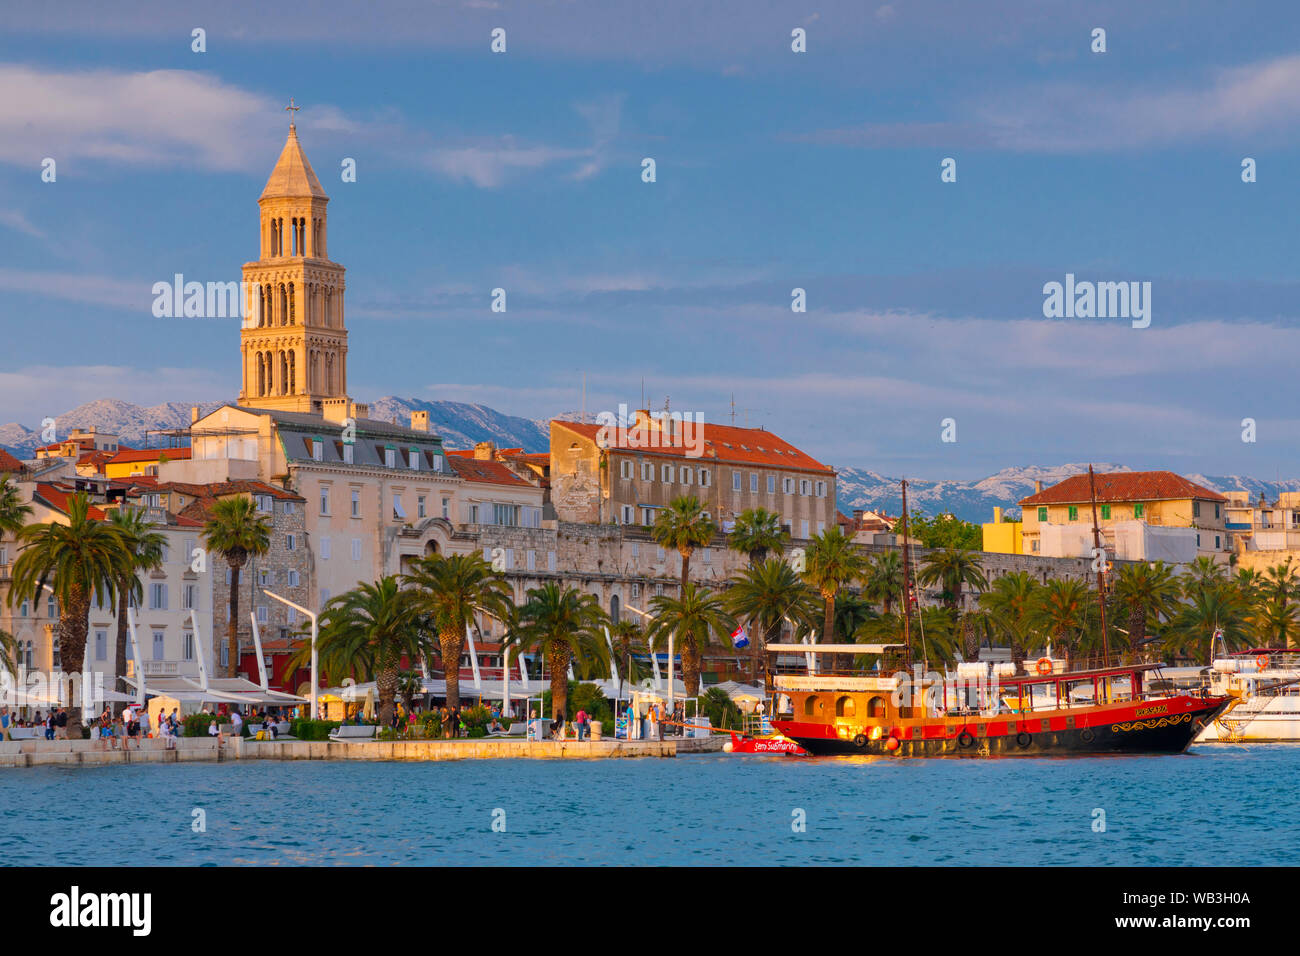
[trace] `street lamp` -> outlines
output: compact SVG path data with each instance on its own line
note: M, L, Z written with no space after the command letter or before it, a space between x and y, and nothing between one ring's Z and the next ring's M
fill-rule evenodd
M318 615L302 606L281 596L263 588L262 593L296 610L310 618L311 623L310 712L310 716L313 720L318 719L317 705L318 687L318 653L317 648L318 630Z

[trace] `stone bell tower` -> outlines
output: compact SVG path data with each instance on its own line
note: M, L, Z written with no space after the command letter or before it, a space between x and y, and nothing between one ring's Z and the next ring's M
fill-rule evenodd
M344 322L345 269L328 258L326 195L299 143L295 124L291 123L283 150L260 197L260 258L242 266L247 301L241 335L242 376L239 403L249 407L319 413L348 403L346 371L347 333Z

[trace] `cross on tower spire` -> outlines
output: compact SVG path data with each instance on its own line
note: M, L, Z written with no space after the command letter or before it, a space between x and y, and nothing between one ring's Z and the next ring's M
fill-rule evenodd
M294 104L294 97L291 96L289 103L285 108L286 111L290 111L295 114L301 109ZM291 127L295 125L294 122L295 117L291 116Z

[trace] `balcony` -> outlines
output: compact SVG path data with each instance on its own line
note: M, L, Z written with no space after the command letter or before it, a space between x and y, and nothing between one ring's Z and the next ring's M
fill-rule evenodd
M198 674L198 665L196 661L170 660L143 660L141 665L145 677L167 677L192 676ZM127 676L132 677L136 676L135 662L128 659L127 666Z

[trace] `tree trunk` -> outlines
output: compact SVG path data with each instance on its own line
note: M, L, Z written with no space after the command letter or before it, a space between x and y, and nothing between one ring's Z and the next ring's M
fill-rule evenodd
M567 644L556 642L551 648L547 656L551 672L550 678L552 698L552 721L558 721L561 714L565 716L566 721L571 718L567 713L567 676L572 654Z
M114 666L116 679L113 686L119 693L130 694L125 678L127 655L126 645L129 638L128 619L129 594L122 582L119 582L120 592L118 601L117 622L117 634ZM120 713L125 708L126 704L122 703L113 709L115 713ZM140 680L142 676L137 674L135 679Z
M981 644L969 619L961 619L963 659L968 662L975 662L979 660L981 649Z
M86 639L89 625L90 594L74 585L66 609L58 624L60 632L60 669L68 675L80 675L84 667ZM81 694L73 696L69 699L67 733L70 740L80 740L82 736L82 722L83 708L80 704L88 691L83 686Z
M1137 654L1141 652L1141 647L1146 635L1146 618L1145 607L1136 604L1130 609L1129 618L1129 632L1130 654ZM1136 659L1131 656L1130 660Z
M1012 638L1011 642L1011 649L1012 659L1015 665L1015 675L1022 676L1027 673L1024 666L1026 654L1024 646L1018 639Z
M692 549L679 549L682 559L681 578L681 582L683 589L683 593L689 577L689 567Z
M446 691L446 705L449 710L455 710L460 705L459 684L459 675L460 659L463 642L462 631L439 632L439 638Z
M693 639L683 640L683 645L680 652L682 661L682 677L687 697L698 697L700 682L701 660L701 651ZM672 689L670 688L669 693L671 698Z
M398 687L398 669L395 663L380 670L376 677L376 689L380 699L380 708L379 717L381 726L386 727L390 726L395 706L394 702Z
M239 591L242 563L234 560L227 560L231 571L231 579L229 599L230 618L227 625L227 650L228 656L227 677L237 677L239 663L238 659L239 653L238 625L239 609Z

